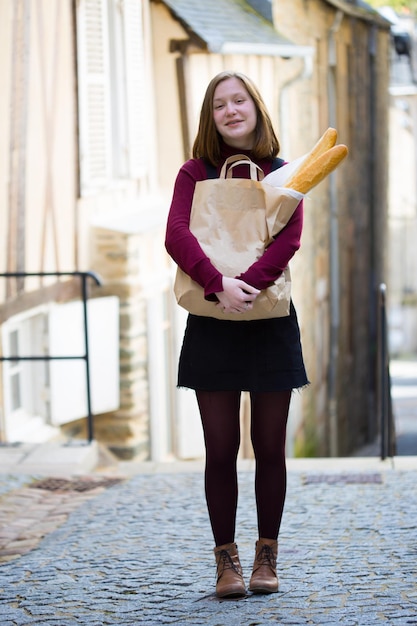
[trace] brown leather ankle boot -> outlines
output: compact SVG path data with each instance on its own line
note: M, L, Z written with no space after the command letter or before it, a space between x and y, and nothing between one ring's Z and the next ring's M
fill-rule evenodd
M216 595L221 598L226 597L238 597L246 595L246 591L244 583L236 543L229 543L214 548L214 554L216 559L217 569L217 574Z
M254 593L273 593L278 591L278 578L276 572L276 564L278 548L277 540L261 538L256 543L256 550L252 574L249 586L249 590Z

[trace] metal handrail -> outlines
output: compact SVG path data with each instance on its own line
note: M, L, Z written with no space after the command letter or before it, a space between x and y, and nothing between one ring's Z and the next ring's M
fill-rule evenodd
M386 308L386 285L382 282L379 287L379 325L378 348L379 357L378 361L379 373L379 395L380 427L380 444L381 448L380 452L381 460L394 456L395 452L394 421L392 406L391 387L391 381L389 365L388 330Z
M93 418L91 396L91 384L90 363L88 333L88 327L87 304L88 299L87 278L91 279L99 286L103 285L101 279L95 272L89 271L85 272L77 271L72 272L12 272L0 273L0 277L11 278L42 277L49 277L80 276L81 280L81 291L83 306L83 317L85 353L78 356L52 356L48 355L32 356L21 356L17 355L6 357L0 355L0 361L41 361L64 360L85 360L86 383L88 442L91 443L94 438Z

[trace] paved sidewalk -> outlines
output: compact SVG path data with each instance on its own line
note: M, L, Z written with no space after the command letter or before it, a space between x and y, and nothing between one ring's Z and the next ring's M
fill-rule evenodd
M417 361L403 361L397 360L392 362L390 366L392 385L392 398L393 402L396 432L397 455L417 455Z
M42 443L21 443L0 445L0 474L21 475L62 476L83 475L94 471L99 462L101 448L96 441L89 442L80 440L68 441L54 441Z
M203 492L202 464L126 465L118 468L126 477L114 486L99 486L71 512L67 511L58 529L48 534L29 552L0 565L0 613L2 626L23 626L31 624L50 626L158 625L163 624L226 626L247 626L279 624L306 624L360 626L417 624L417 590L416 573L417 551L417 460L406 457L382 463L376 459L290 460L287 500L280 539L279 571L281 584L279 594L221 601L214 596L215 572L211 538ZM250 576L256 533L252 463L241 464L237 538L246 580ZM2 502L24 490L34 490L32 477L3 477L3 485L9 480L12 491L3 486ZM59 491L54 493L56 498L64 497Z

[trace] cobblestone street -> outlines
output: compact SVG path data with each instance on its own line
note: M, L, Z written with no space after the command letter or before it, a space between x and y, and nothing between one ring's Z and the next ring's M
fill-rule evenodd
M179 466L169 471L128 475L118 484L97 487L85 493L41 491L57 524L27 552L0 565L0 608L2 626L38 624L48 626L166 624L228 626L283 624L403 625L417 624L417 591L416 572L417 550L417 468L415 462L392 469L391 462L339 459L329 466L312 461L290 462L287 500L280 539L279 569L280 589L278 594L220 601L214 596L215 574L212 542L203 493L203 475L199 468L186 472ZM246 468L239 473L240 496L237 539L246 580L250 576L256 532L252 469ZM27 488L32 479L3 476L3 504L13 498L19 507L19 494L33 492L32 510L44 506L36 494L40 490ZM26 499L26 528L30 528L30 507ZM58 506L50 508L54 497Z
M218 626L316 625L369 626L380 625L399 626L417 624L417 464L416 447L417 391L415 373L399 363L394 367L394 395L400 456L380 462L378 442L359 452L359 456L342 459L288 459L288 491L280 538L279 560L280 593L224 601L215 597L215 571L212 536L203 495L203 462L153 463L99 463L92 472L85 471L95 448L73 446L32 448L26 445L2 449L0 457L0 626L117 626L180 624ZM256 535L256 519L253 487L254 461L239 461L238 543L246 581L250 578Z

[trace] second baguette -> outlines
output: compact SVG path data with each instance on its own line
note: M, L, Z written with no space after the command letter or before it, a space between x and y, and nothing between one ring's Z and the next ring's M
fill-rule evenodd
M325 152L314 161L305 167L303 167L298 171L286 182L285 187L293 189L303 194L307 193L318 184L339 165L342 160L348 155L348 147L342 143L331 148Z
M329 127L323 134L308 154L301 167L308 166L324 153L331 148L336 145L337 137L337 132L335 128Z
M301 171L315 161L317 158L335 145L337 140L337 131L335 128L329 127L323 134L316 143L313 147L308 153L305 158L296 170L293 172L292 177L294 177Z

